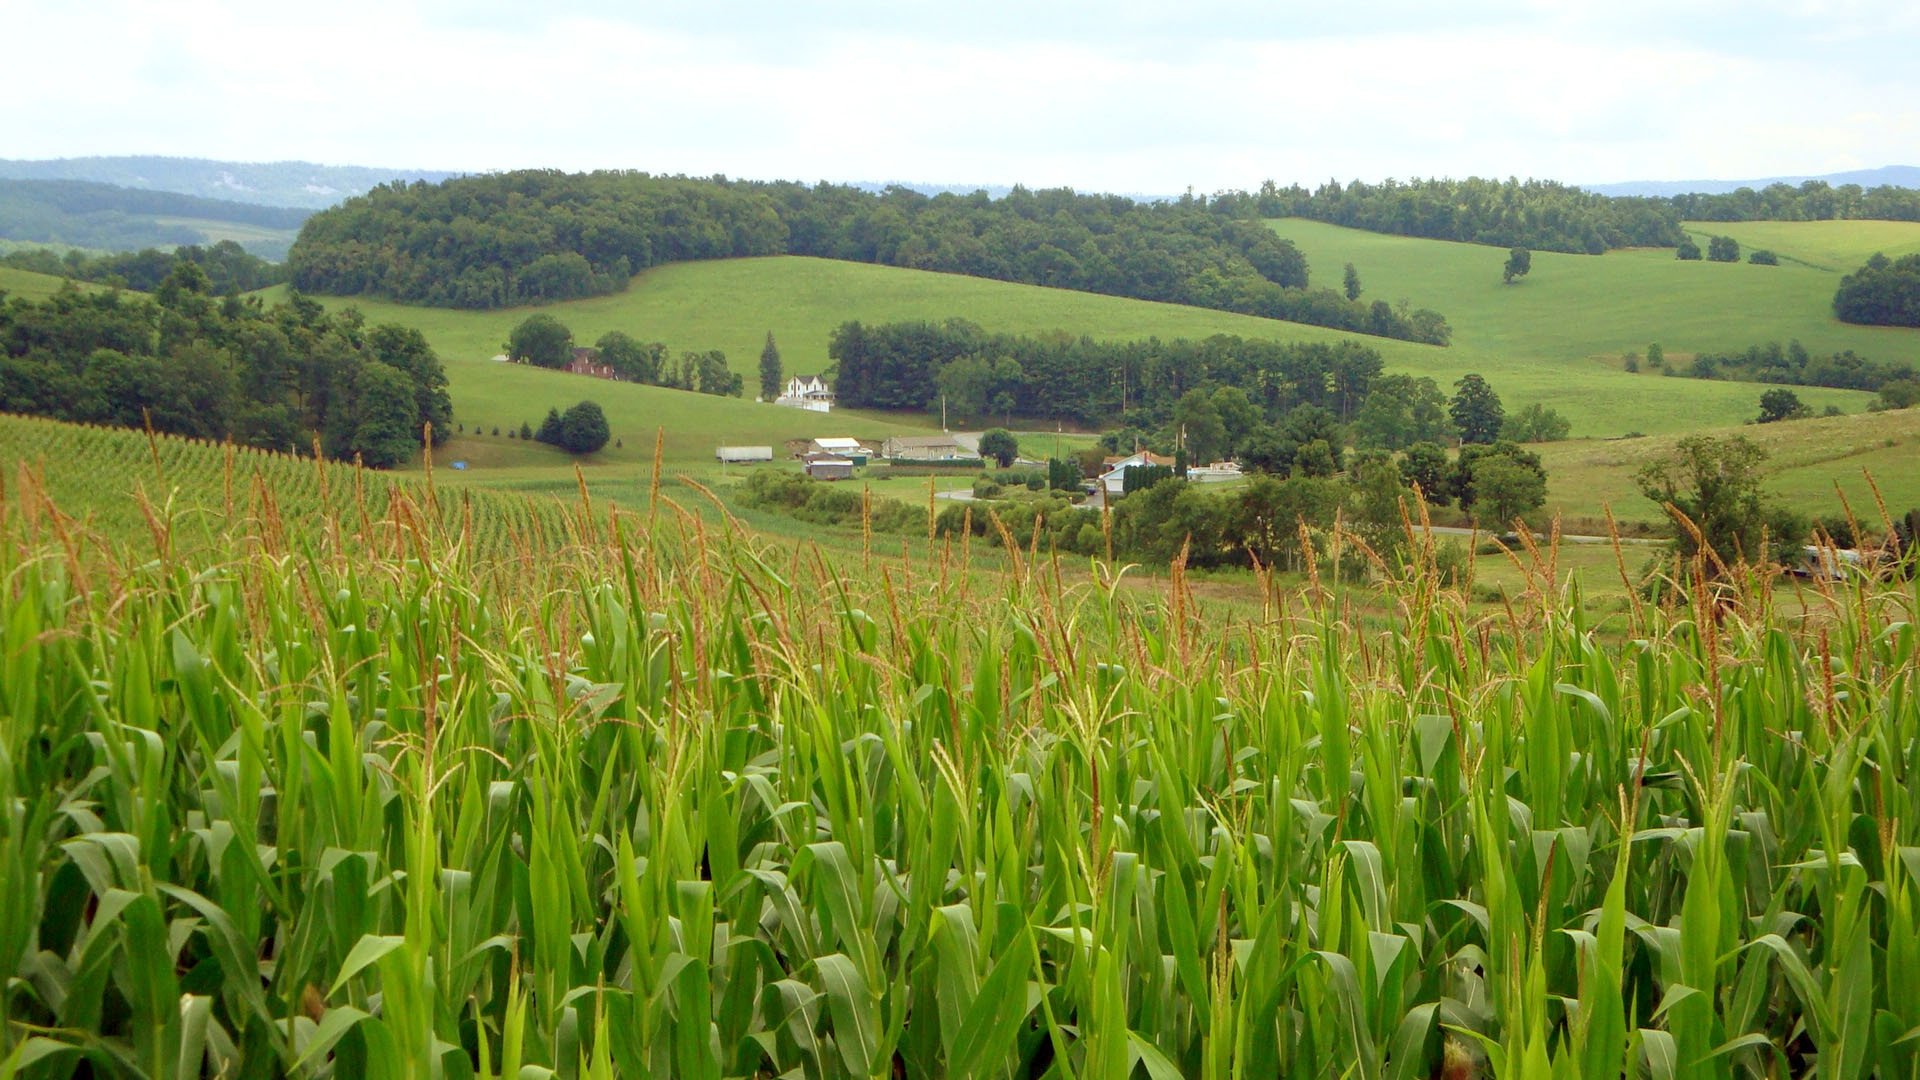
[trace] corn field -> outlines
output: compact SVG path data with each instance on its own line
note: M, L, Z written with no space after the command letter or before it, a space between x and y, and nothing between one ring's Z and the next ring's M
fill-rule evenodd
M565 551L500 567L444 515L392 511L365 531L316 529L296 544L223 533L189 555L164 550L166 522L133 541L73 535L44 492L15 482L0 513L0 1076L603 1077L1549 1077L1920 1076L1920 598L1911 583L1861 581L1794 601L1759 584L1711 603L1638 606L1611 629L1586 624L1576 591L1545 586L1489 617L1416 571L1365 597L1398 613L1384 624L1335 583L1271 592L1262 617L1221 620L1194 603L1182 578L1137 588L1119 568L1026 555L981 571L948 544L872 562L766 543L671 506L640 516L564 507Z
M109 540L142 541L140 549L209 557L233 535L297 549L307 537L330 536L336 548L345 539L380 545L394 534L381 528L399 505L445 531L465 531L465 541L475 554L491 560L549 551L567 544L577 512L561 503L484 490L439 491L417 479L308 458L171 436L153 438L131 429L87 426L0 414L0 462L8 463L0 481L29 489L27 499L70 518L69 531Z

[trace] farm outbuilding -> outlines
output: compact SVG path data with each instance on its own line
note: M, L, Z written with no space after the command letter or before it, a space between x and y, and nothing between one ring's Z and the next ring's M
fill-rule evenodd
M900 436L887 439L883 445L882 456L891 460L932 461L953 461L973 459L979 456L977 451L970 450L949 435L932 436Z
M827 454L810 454L803 458L803 469L809 477L816 479L830 480L851 479L854 473L855 463L849 458Z
M773 450L771 446L721 446L716 449L716 459L723 463L769 462L773 460Z
M815 454L831 454L845 456L867 453L857 439L846 437L821 437L810 440L806 453Z

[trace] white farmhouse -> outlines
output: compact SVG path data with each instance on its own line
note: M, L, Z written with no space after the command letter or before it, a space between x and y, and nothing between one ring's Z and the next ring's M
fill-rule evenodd
M819 412L827 412L831 410L833 399L832 391L828 384L816 374L800 374L788 380L781 396L776 399L775 404Z

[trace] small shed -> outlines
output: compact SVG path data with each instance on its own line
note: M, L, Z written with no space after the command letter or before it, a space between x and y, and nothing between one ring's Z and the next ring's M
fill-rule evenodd
M773 460L773 450L771 446L721 446L716 449L716 460L723 463L769 462Z
M845 437L821 437L810 440L807 453L818 454L828 454L844 456L865 453L864 449L857 439Z
M854 472L854 462L849 458L828 454L811 454L803 458L803 469L809 477L819 480L829 480L852 479Z

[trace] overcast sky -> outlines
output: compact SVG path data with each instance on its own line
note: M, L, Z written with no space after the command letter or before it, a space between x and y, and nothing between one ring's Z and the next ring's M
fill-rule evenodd
M464 170L615 167L761 178L1009 183L1151 193L1388 176L1532 175L1575 182L1759 177L1920 162L1920 4L1912 0L1609 0L1589 2L1157 0L1033 0L1019 4L664 0L426 2L346 0L300 5L219 0L52 2L0 0L0 25L8 28L7 101L0 109L0 158L146 154Z

